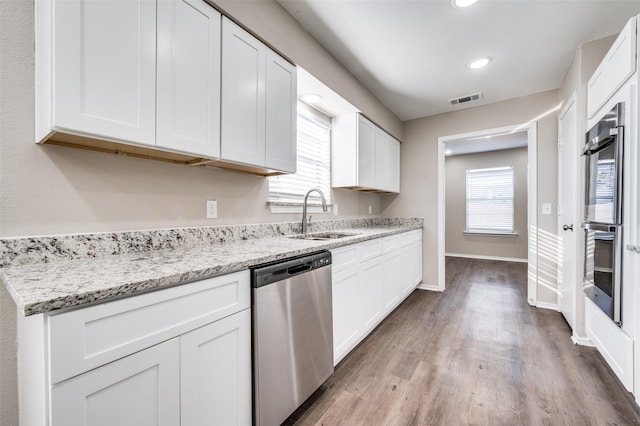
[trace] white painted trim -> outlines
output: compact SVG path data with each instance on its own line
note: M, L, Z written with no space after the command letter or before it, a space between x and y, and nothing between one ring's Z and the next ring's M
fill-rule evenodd
M587 337L581 337L573 335L572 334L571 339L574 344L589 347L595 347L595 344Z
M541 302L537 302L535 306L537 308L552 310L558 312L559 312L559 306L555 303Z
M272 204L268 207L270 207L271 213L281 214L302 214L303 210L303 205L276 205ZM329 209L328 212L323 212L322 207L320 206L308 206L307 211L308 214L329 214L332 210L332 206L328 206Z
M440 290L438 286L439 285L430 284L426 284L422 283L424 284L420 284L415 288L420 290L431 291L441 292L444 290Z
M445 288L445 153L445 144L455 140L480 137L498 134L512 133L526 131L528 136L528 224L529 228L528 235L528 304L535 306L537 299L537 283L538 279L537 262L537 242L538 238L537 205L537 120L555 109L554 109L527 123L454 135L438 137L438 229L437 233L438 247L437 253L438 257L438 290L442 292Z
M471 254L447 253L445 253L445 256L451 257L468 258L473 259L490 260L510 262L514 262L527 263L528 261L527 259L517 258L502 257L492 256L487 256Z

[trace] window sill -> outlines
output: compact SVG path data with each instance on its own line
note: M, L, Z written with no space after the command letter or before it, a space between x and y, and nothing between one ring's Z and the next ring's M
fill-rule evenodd
M271 213L280 214L302 214L303 210L303 203L287 202L278 202L268 201L266 206L270 207ZM332 210L333 204L326 204L330 211L324 212L321 204L310 203L307 207L307 214L327 214Z
M493 231L471 230L462 231L464 235L486 236L490 236L507 237L514 238L518 236L518 232L507 232Z

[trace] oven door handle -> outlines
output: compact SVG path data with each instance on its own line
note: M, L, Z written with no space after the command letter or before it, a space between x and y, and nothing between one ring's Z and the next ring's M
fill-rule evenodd
M611 143L616 137L620 133L622 133L622 128L625 126L619 126L611 128L597 136L593 138L588 142L583 150L582 155L590 155L597 152L601 150Z
M586 230L600 231L607 232L616 232L618 227L618 226L614 225L602 224L587 222L586 222L582 224L582 227Z

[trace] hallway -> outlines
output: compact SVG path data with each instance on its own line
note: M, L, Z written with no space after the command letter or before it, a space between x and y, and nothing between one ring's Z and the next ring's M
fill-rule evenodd
M443 294L417 290L360 345L338 365L334 374L285 424L312 425L619 425L640 424L640 414L631 396L622 386L595 349L573 345L570 338L570 329L560 313L528 306L526 299L526 264L448 257L446 261L447 289Z

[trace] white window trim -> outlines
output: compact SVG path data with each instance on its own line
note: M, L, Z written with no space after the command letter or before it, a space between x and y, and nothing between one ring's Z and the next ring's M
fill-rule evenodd
M272 213L302 213L303 207L303 199L298 200L286 199L271 199L271 187L272 181L269 182L269 197L267 204ZM322 181L328 187L322 188L327 204L330 209L327 213L323 211L320 202L318 194L314 192L310 194L307 212L312 213L325 214L330 212L332 205L330 204L331 196L330 167L331 167L330 158L330 151L327 160L328 171L327 181ZM324 114L310 107L303 103L298 102L298 115L327 128L331 131L331 118ZM300 188L293 185L289 187L299 190ZM309 189L318 185L314 185L307 188ZM331 149L329 144L328 148Z
M515 237L518 235L515 230L515 171L513 166L504 166L502 167L498 167L467 170L466 174L465 183L466 188L465 191L465 229L463 232L464 235L479 235L500 236ZM470 172L477 172L481 171L485 172L498 171L503 170L511 170L511 229L503 229L488 227L478 227L470 228L469 225L468 187L468 177Z

